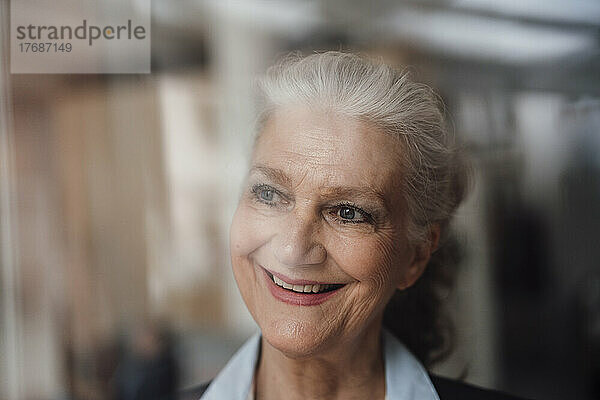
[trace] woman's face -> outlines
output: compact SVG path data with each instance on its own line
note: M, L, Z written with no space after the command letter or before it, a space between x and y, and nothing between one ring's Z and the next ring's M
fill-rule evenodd
M420 264L405 238L405 208L400 191L403 174L401 166L402 150L398 141L366 122L329 112L297 106L278 110L271 117L257 142L243 193L232 223L230 241L233 271L244 301L261 329L264 337L271 345L289 355L308 356L324 351L343 340L350 343L372 329L378 329L384 308L396 288L409 286L418 277Z

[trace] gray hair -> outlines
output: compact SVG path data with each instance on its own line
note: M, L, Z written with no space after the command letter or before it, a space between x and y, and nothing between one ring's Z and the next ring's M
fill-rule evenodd
M425 240L431 223L439 223L445 232L448 223L464 196L467 178L466 170L452 134L447 129L443 104L431 88L424 84L412 81L409 72L397 70L381 62L376 62L351 53L331 51L303 57L297 53L292 53L267 70L266 75L259 81L261 113L258 126L258 132L274 110L282 106L299 103L325 107L339 113L369 121L400 140L407 155L403 161L406 174L402 190L409 214L407 237L413 243Z
M431 224L440 224L445 235L450 220L465 195L467 179L466 168L454 137L446 125L443 104L431 88L411 80L409 72L397 70L379 61L372 61L352 53L326 52L303 57L296 53L285 57L269 69L259 83L262 110L258 123L258 134L262 131L264 124L276 109L295 104L323 107L338 113L370 122L399 140L406 155L401 161L405 172L400 190L408 210L407 237L413 244L426 243ZM460 258L460 250L451 236L431 258L421 278L409 288L396 291L385 308L383 324L393 333L427 366L444 359L452 349L453 330L451 320L445 309L443 293L452 286Z

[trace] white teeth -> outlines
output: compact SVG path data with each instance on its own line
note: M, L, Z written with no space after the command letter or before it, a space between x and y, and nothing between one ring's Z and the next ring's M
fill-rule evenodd
M293 286L292 290L298 292L303 292L304 286L305 285L293 285Z
M325 290L331 286L327 284L301 285L293 285L285 282L276 276L272 274L272 279L277 285L290 290L301 293L317 293Z

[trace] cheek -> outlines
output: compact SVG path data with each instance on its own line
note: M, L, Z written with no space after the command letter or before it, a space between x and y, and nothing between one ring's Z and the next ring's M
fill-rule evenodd
M241 202L234 215L230 231L230 246L231 254L234 258L247 256L262 245L268 240L268 234L265 223L262 219L247 206Z
M252 211L252 209L247 206L241 201L234 215L230 229L230 242L231 262L234 276L238 286L241 295L248 309L253 316L256 321L257 319L256 310L260 309L257 305L260 297L256 292L256 284L259 277L257 276L250 255L258 248L263 245L266 239L264 231L258 228L262 223Z
M405 259L403 250L401 249L400 242L393 234L386 234L384 233L373 237L356 239L352 238L345 238L339 241L336 246L336 257L341 268L349 275L358 281L370 286L373 285L378 287L387 285L394 286L398 283L401 277L401 272L405 267Z

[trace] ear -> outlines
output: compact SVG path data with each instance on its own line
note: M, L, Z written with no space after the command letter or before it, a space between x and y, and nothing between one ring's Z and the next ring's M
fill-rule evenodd
M432 224L429 228L427 239L419 244L414 245L412 257L405 274L403 281L399 285L397 289L404 290L412 286L424 272L433 252L437 249L439 243L441 232L441 228L439 224Z

